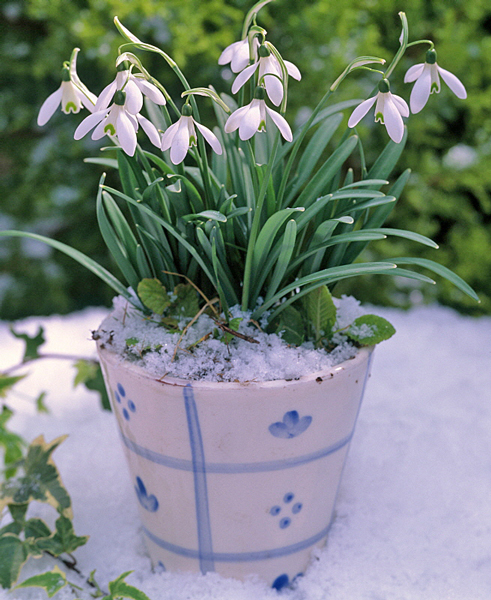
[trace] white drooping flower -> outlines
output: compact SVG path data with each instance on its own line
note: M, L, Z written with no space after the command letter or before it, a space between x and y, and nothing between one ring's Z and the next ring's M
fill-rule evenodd
M117 64L118 71L115 79L107 86L102 91L97 100L95 107L95 111L99 111L108 107L116 91L123 90L126 94L126 108L128 112L135 115L141 111L143 104L143 94L153 102L158 105L164 105L166 102L165 98L161 91L154 85L145 79L145 77L141 74L134 75L125 60Z
M111 136L116 136L123 151L130 156L134 155L137 143L137 133L139 124L155 146L160 147L160 136L158 131L152 123L140 114L134 114L128 110L127 100L129 99L124 91L118 90L114 95L114 102L109 108L105 108L93 113L83 120L75 131L74 138L78 140L85 136L91 129L95 129L90 137L94 140L100 139L105 135Z
M283 73L278 59L270 50L267 45L263 44L258 48L259 59L253 64L247 67L238 75L233 84L231 90L234 94L247 82L254 73L258 70L258 83L263 83L269 98L276 106L280 106L284 93L284 84ZM301 74L298 68L292 63L288 61L284 61L285 66L289 75L297 80L301 80Z
M450 72L440 67L436 61L436 51L433 49L427 51L426 56L426 62L414 65L407 71L404 80L406 83L415 81L410 98L410 105L412 113L417 113L421 111L427 102L431 93L439 93L441 88L440 83L440 76L445 82L454 94L460 99L465 99L467 96L466 89L460 80Z
M364 101L354 109L348 122L348 127L354 128L376 102L375 113L375 121L384 124L391 139L396 143L400 143L404 134L404 123L402 117L409 117L409 108L404 99L390 92L390 86L388 80L382 79L379 84L379 92L374 96Z
M218 63L220 65L225 65L230 63L230 68L234 73L238 73L248 66L251 58L255 62L257 59L257 50L259 46L259 43L255 37L252 43L252 58L250 55L250 50L248 37L244 39L233 43L223 50L219 58Z
M265 93L263 87L257 87L255 97L250 104L240 108L235 111L230 115L225 124L225 132L230 133L238 129L240 139L247 140L259 131L264 131L266 128L266 115L269 115L272 120L278 128L285 140L291 142L293 138L289 124L283 116L267 107L264 97Z
M170 158L172 163L176 165L182 162L186 156L190 147L197 144L197 140L196 127L215 152L220 155L222 154L222 148L218 139L212 131L193 119L191 106L184 104L182 111L182 115L177 122L170 126L164 133L161 140L161 147L162 151L170 150Z
M62 82L59 88L54 92L45 100L40 109L37 120L38 125L42 126L46 124L52 116L60 104L62 111L66 114L71 112L78 113L83 106L92 112L96 101L96 96L89 91L82 83L79 78L76 71L76 62L79 49L75 48L69 63L65 63L62 72Z

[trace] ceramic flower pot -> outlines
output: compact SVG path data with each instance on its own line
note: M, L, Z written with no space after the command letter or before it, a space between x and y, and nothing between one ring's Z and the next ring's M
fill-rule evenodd
M356 357L328 370L290 381L234 383L213 383L166 378L158 381L138 367L99 347L99 354L108 391L119 427L138 501L148 549L154 565L173 571L216 571L225 576L243 578L249 574L257 574L279 590L306 569L313 548L324 544L330 527L338 487L369 372L373 348L361 349Z

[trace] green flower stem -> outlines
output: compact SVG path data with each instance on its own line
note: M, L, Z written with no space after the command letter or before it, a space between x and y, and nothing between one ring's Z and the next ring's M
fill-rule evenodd
M277 131L272 150L270 159L268 163L266 171L263 178L257 199L252 225L249 237L244 270L242 301L242 310L246 311L249 307L251 281L252 259L257 238L259 233L262 211L268 187L269 179L271 175L276 155L279 145L280 132Z
M402 28L403 26L402 35L402 42L391 63L387 69L385 73L385 78L388 79L394 70L400 60L404 54L408 45L408 25L407 18L404 12L399 12L399 16L402 22Z

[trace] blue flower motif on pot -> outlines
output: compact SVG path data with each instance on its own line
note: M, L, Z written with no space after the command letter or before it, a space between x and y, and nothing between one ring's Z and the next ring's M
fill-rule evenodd
M269 430L272 435L278 438L290 439L298 436L304 432L310 425L312 421L312 417L307 415L299 418L299 413L295 410L285 412L282 422L275 422L269 426Z
M152 512L156 512L159 507L159 503L155 495L149 495L143 482L140 477L136 476L136 482L135 489L138 499L140 503L147 511Z

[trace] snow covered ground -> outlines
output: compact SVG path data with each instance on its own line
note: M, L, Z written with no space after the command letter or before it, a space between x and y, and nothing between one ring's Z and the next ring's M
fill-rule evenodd
M294 588L280 592L283 600L489 600L491 596L491 317L472 319L438 306L403 311L379 308L378 312L394 323L398 334L377 348L374 364L341 486L335 518L326 547L315 554L310 567ZM257 580L239 582L211 574L204 576L152 572L140 530L135 495L127 471L112 415L101 411L94 394L72 386L74 372L69 362L45 361L30 369L31 375L17 387L18 393L8 399L17 412L11 426L29 440L43 433L48 441L67 432L70 436L53 455L73 501L76 533L91 535L87 545L77 550L78 567L86 574L97 568L96 577L102 586L126 570L135 570L127 581L143 589L152 600L265 600L278 598L278 593ZM90 330L96 328L106 311L92 309L68 316L33 319L17 324L17 330L34 332L39 321L45 325L48 341L44 351L93 354ZM11 337L6 324L0 324L0 371L20 359L22 344ZM16 600L47 597L42 590L0 592L0 598ZM36 396L45 389L50 415L36 414L28 397ZM28 563L23 572L23 578L52 567L46 558ZM49 520L51 512L40 506L38 514ZM67 588L58 598L74 598Z

